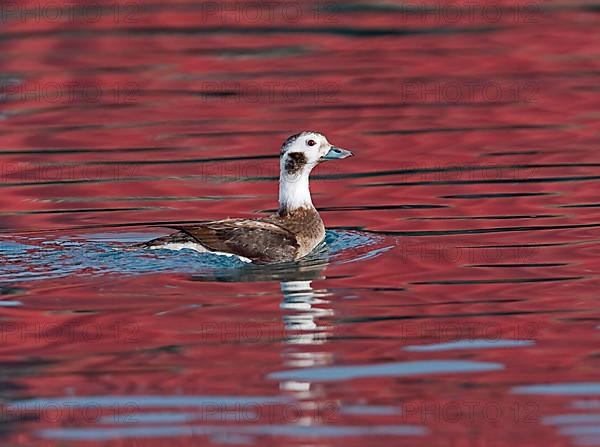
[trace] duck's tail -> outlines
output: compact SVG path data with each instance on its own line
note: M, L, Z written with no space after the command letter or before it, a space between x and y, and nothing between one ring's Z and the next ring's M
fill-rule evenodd
M179 231L170 235L165 236L150 240L145 242L139 243L133 245L134 248L155 248L168 245L169 244L180 244L193 243L197 242L189 235L183 231Z

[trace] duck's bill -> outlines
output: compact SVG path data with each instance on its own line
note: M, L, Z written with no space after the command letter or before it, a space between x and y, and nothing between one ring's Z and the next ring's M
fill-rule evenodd
M353 153L347 150L332 146L328 152L323 156L322 155L321 160L330 160L343 159L353 155Z

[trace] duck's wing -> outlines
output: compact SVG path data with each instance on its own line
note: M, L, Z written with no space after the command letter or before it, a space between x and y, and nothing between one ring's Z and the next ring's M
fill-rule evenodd
M274 223L263 220L237 219L230 219L189 226L175 227L190 236L199 243L210 250L233 254L245 257L257 263L269 263L291 261L295 259L298 253L299 245L295 235L285 228Z

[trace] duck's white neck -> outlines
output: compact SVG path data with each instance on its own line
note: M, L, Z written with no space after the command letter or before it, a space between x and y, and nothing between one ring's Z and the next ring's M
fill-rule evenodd
M309 183L310 168L306 166L295 174L289 174L285 169L281 169L279 183L279 214L288 214L300 208L314 208L311 198Z

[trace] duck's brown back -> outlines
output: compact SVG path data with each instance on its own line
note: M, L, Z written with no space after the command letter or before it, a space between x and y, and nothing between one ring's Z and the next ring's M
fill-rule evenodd
M180 232L143 244L148 247L184 241L196 242L211 251L230 253L244 257L260 264L293 261L299 259L312 251L324 238L325 231L323 223L318 213L314 208L310 209L303 208L290 213L275 214L261 219L229 219L198 224L191 226L177 226Z

